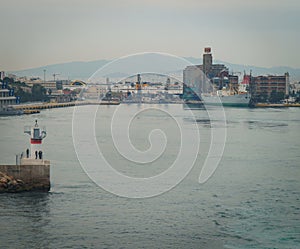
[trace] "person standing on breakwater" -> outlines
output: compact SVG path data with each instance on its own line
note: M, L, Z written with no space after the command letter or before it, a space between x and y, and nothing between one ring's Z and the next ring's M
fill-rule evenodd
M38 157L38 153L39 152L35 151L35 159L39 158Z
M29 158L29 149L27 147L26 153L26 157Z
M42 159L42 151L40 151L38 152L39 156L39 159Z

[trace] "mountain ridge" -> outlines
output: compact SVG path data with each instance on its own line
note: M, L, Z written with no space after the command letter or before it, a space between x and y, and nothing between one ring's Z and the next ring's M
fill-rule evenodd
M108 63L114 60L103 60L85 61L77 61L62 63L54 64L22 70L12 71L8 72L18 76L37 77L44 78L44 70L46 70L46 80L52 80L53 74L57 74L56 79L70 79L72 80L77 79L86 80L92 76L96 71ZM261 67L249 65L236 64L219 60L214 60L214 64L223 64L228 67L230 72L238 73L242 75L245 71L248 75L251 71L253 76L260 75L264 75L283 74L289 72L291 81L300 81L300 68L294 68L286 66L266 67ZM176 68L176 65L166 65L163 60L158 60L157 59L152 62L161 69L160 72L164 72L177 71L183 70L185 68ZM198 65L202 63L202 59L194 57L183 57L183 59L187 61L186 64L187 65L191 64ZM124 75L130 72L122 72L122 67L114 73L117 74ZM107 76L112 78L114 74L112 74ZM147 61L147 65L152 63ZM147 58L147 59L151 60L151 57Z

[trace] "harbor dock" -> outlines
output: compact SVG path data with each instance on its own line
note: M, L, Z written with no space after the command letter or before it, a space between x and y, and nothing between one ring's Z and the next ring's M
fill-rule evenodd
M26 112L26 110L37 110L46 109L59 108L76 106L87 105L118 105L121 103L118 101L75 101L77 102L73 102L53 103L46 103L26 104L22 104L14 106L14 109L21 110L25 111L25 114L30 114L30 112ZM31 113L35 113L37 112L33 112Z
M279 104L263 103L258 103L253 107L262 108L279 108L294 107L300 107L300 103L285 103Z
M33 114L40 113L40 110L32 109L25 109L24 111L23 109L23 114Z

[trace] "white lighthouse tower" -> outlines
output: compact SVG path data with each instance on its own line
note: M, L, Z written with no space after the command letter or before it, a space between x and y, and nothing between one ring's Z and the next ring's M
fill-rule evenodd
M26 133L30 135L30 142L31 146L29 156L32 159L42 159L43 150L42 149L42 141L46 136L46 130L39 127L37 120L36 120L34 126L28 129L25 129L24 133Z

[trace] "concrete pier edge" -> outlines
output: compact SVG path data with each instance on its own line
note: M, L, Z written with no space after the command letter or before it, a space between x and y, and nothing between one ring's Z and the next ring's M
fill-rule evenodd
M11 192L36 191L48 192L51 186L50 181L50 161L46 160L25 158L21 160L20 165L0 165L0 172L6 175L10 181L6 179L8 183L5 183L5 178L0 184L0 193ZM0 175L0 180L6 177L1 177Z

